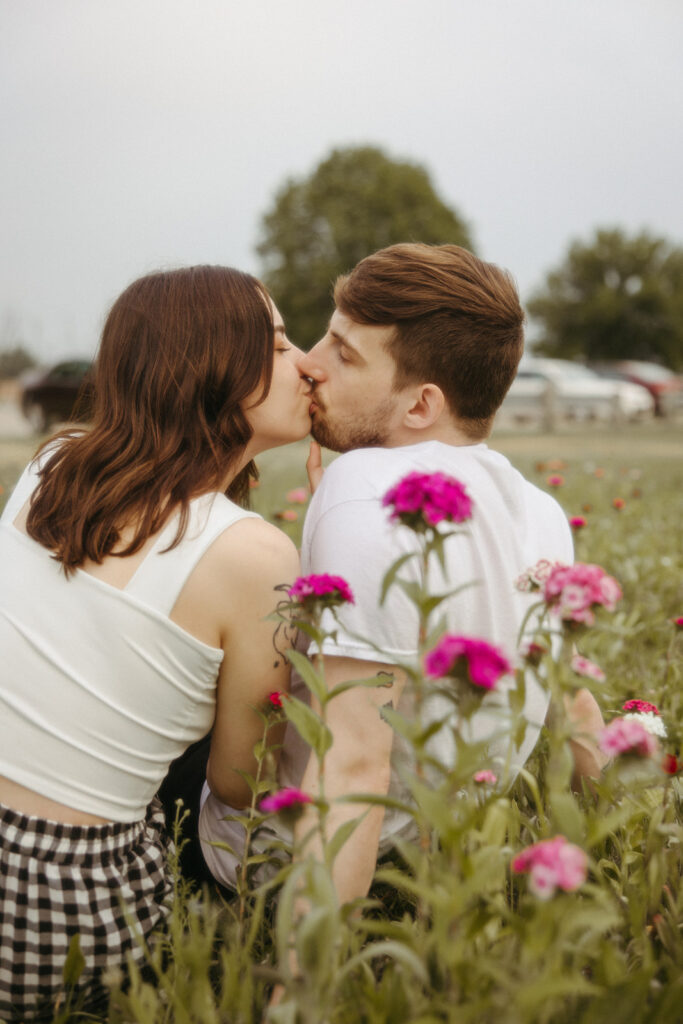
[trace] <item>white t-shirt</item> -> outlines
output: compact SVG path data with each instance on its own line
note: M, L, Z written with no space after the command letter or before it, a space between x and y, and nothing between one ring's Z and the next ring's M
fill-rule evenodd
M513 587L518 575L542 558L569 563L573 560L572 539L566 516L554 498L531 484L500 454L481 444L457 447L430 440L410 447L359 449L340 456L328 467L308 509L302 542L302 573L328 573L341 576L349 583L356 603L339 608L337 624L328 612L324 625L337 631L336 639L325 641L324 653L376 662L406 661L417 654L418 612L399 588L393 586L381 608L378 600L385 571L402 555L416 548L412 530L391 524L382 500L385 493L409 472L442 472L464 483L473 504L472 518L445 542L447 579L434 564L429 578L431 593L467 585L443 605L449 632L487 640L503 649L510 660L515 661L519 630L532 598ZM547 695L529 676L524 714L528 724L521 744L511 757L510 778L531 754L547 711ZM239 846L240 826L219 820L230 811L205 790L199 835ZM490 694L470 722L469 739L485 741L499 735L508 721L500 695ZM299 786L310 751L289 726L279 768L281 785ZM402 812L386 810L379 853L389 850L394 836L410 831L414 819ZM394 745L390 795L405 800L409 796L400 776L400 765L409 762L410 750L397 735ZM234 858L204 843L204 853L211 870L225 884L233 884ZM430 752L448 767L456 760L452 729L442 728L431 741ZM452 720L453 704L445 698L433 697L424 711L429 720ZM293 693L308 700L308 691L300 680L293 678ZM408 577L417 572L416 560L410 561L402 574Z

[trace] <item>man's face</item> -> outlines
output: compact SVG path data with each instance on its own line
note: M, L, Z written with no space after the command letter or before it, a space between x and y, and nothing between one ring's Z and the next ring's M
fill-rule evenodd
M392 437L400 420L399 395L392 390L396 364L384 346L394 330L392 326L372 326L358 324L336 309L325 335L299 362L299 371L313 380L313 391L310 412L312 423L311 434L323 446L334 451L343 452L362 447L392 446Z

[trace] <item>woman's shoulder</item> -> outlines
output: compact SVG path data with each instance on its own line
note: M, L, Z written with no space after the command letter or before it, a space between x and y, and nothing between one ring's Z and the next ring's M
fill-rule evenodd
M269 572L276 568L284 567L298 563L298 552L292 540L277 527L260 517L250 516L241 518L219 536L211 549L212 560L227 570L238 571L242 574Z

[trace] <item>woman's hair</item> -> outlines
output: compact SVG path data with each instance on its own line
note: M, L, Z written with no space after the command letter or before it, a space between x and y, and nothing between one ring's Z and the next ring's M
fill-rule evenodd
M514 378L523 349L523 312L514 282L507 272L474 256L471 252L455 245L432 246L420 243L404 243L385 248L362 260L347 276L338 278L333 295L338 309L357 323L395 326L386 347L396 363L394 389L400 389L412 382L433 382L441 388L452 412L463 422L472 438L482 438L489 432L492 420Z
M132 526L134 536L118 556L134 554L161 527L173 510L180 509L179 529L171 547L179 542L186 528L190 499L208 491L223 489L225 478L242 453L252 433L241 406L249 396L266 397L272 376L274 332L270 301L264 286L250 275L225 267L199 266L150 274L132 283L115 302L105 323L95 367L92 398L92 427L84 431L64 430L53 453L47 455L26 521L29 535L54 553L68 574L89 558L98 564L115 549L123 526ZM227 495L246 505L250 478L258 475L252 462L233 479Z

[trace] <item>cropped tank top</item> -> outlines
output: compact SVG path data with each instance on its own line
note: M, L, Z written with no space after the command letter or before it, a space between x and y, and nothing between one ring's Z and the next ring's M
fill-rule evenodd
M179 519L173 515L124 589L118 589L79 569L68 579L50 551L12 525L37 483L35 462L25 471L0 518L0 775L62 804L116 822L130 822L142 819L172 760L209 731L214 720L217 678L224 652L205 644L168 619L175 601L199 559L222 532L241 519L256 516L215 492L191 501L187 532L176 548L163 552L175 535Z

